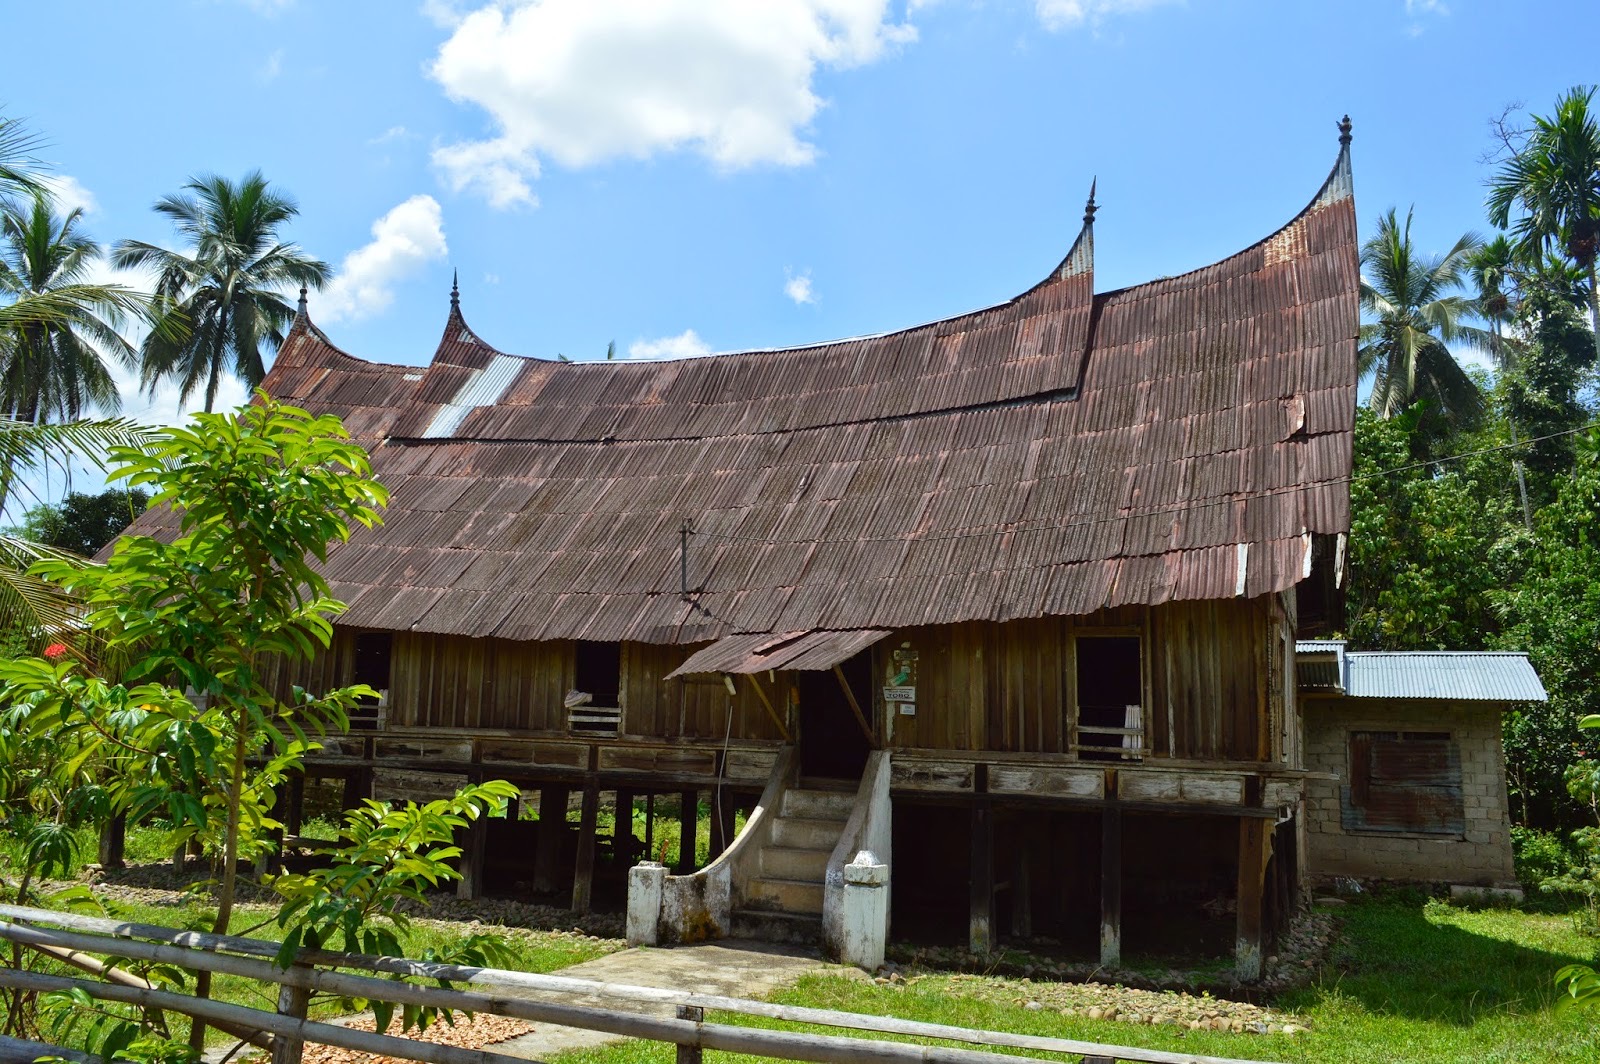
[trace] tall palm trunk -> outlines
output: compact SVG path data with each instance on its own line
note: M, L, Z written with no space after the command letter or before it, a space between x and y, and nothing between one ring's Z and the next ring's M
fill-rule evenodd
M1532 532L1531 508L1526 485L1524 467L1520 454L1520 445L1515 417L1508 411L1507 420L1512 446L1513 464L1526 530ZM1503 374L1508 367L1508 361L1503 350L1502 322L1496 317L1493 321L1494 329L1494 346L1499 370Z
M1600 272L1597 268L1597 256L1591 256L1588 263L1588 270L1590 283L1589 300L1591 315L1591 325L1596 355L1596 365L1600 367L1600 276Z

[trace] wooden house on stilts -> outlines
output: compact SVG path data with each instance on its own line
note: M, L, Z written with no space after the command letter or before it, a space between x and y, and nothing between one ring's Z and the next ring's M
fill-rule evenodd
M263 386L277 399L343 418L393 495L384 523L331 550L324 572L347 606L330 653L281 675L283 687L365 682L385 692L380 705L311 760L308 776L343 779L347 796L413 796L475 778L505 778L524 790L525 818L487 821L467 842L462 890L560 890L576 909L623 896L630 866L661 852L661 828L642 808L681 807L680 863L651 902L662 941L741 933L836 936L843 867L863 848L886 866L894 935L960 941L982 951L1009 936L1044 938L1117 958L1185 937L1235 955L1247 980L1299 889L1306 771L1295 675L1295 639L1317 634L1339 610L1356 388L1358 252L1346 121L1335 166L1306 209L1273 234L1215 265L1113 292L1094 291L1094 199L1071 251L1036 287L998 306L875 337L667 362L568 363L502 354L468 327L454 291L444 332L428 366L374 364L340 352L302 309ZM696 861L696 808L711 807L709 854ZM158 533L172 518L152 512L133 530Z

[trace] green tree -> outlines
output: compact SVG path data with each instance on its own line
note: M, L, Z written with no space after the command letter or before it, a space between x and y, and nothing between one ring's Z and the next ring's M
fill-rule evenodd
M85 283L87 273L101 255L101 247L81 231L82 208L58 216L48 195L36 192L27 203L0 205L0 295L16 300L35 294L76 289L82 296L54 321L17 323L0 336L0 410L20 421L76 420L92 405L109 414L120 409L120 398L106 356L110 356L131 367L135 361L135 350L118 331L125 319L118 299Z
M125 656L121 685L82 675L73 665L29 659L0 666L12 698L29 698L70 726L92 728L126 755L113 780L113 797L132 819L162 808L185 835L198 836L221 863L215 931L226 932L231 925L240 857L258 851L272 801L271 790L313 745L305 730L346 726L345 714L368 689L356 686L282 702L266 680L269 658L305 659L331 641L331 617L341 610L315 566L332 542L348 538L351 524L374 525L387 494L371 476L366 456L332 416L315 417L258 393L257 401L233 414L200 414L190 427L173 429L145 448L115 448L112 478L154 490L150 505L171 507L180 517L179 534L168 543L146 536L124 536L105 565L80 568L41 562L39 572L82 600L88 625L110 649ZM201 976L196 992L207 993L210 981Z
M1533 116L1533 128L1491 179L1488 212L1492 225L1512 231L1533 260L1554 245L1587 272L1588 298L1595 351L1600 358L1600 280L1597 276L1597 258L1600 254L1600 126L1591 107L1596 88L1576 86L1558 98L1553 116Z
M1355 435L1347 638L1359 649L1484 649L1499 627L1494 595L1515 570L1516 544L1504 540L1510 504L1500 485L1506 482L1505 458L1494 451L1469 462L1434 463L1426 460L1420 426L1423 410L1413 408L1391 420L1358 410Z
M149 499L148 491L109 488L97 494L70 492L57 503L42 504L28 509L18 530L23 537L36 543L89 557L113 540L146 509Z
M1377 232L1362 245L1360 299L1369 321L1360 327L1359 372L1373 381L1369 404L1384 418L1394 417L1420 400L1428 400L1427 430L1434 437L1473 423L1481 411L1483 400L1476 384L1451 355L1447 343L1464 341L1488 347L1487 335L1465 323L1475 313L1473 300L1455 292L1463 283L1470 257L1481 243L1474 234L1464 234L1443 257L1421 256L1411 241L1411 211L1402 225L1393 207L1379 219Z
M1580 719L1600 711L1600 688L1593 683L1600 670L1600 536L1600 432L1580 438L1571 475L1563 479L1557 498L1537 514L1535 545L1523 555L1521 575L1498 600L1505 622L1504 645L1527 651L1550 696L1549 703L1525 708L1509 716L1506 735L1508 775L1527 819L1549 826L1570 822L1574 812L1562 782L1578 753L1573 730Z
M1505 375L1505 404L1507 416L1524 429L1530 441L1523 453L1535 506L1549 504L1574 465L1575 441L1571 431L1591 420L1591 411L1584 402L1584 393L1591 384L1594 359L1593 338L1583 314L1574 300L1563 269L1552 269L1547 267L1529 271L1522 279L1522 297L1514 311L1518 337L1506 345L1517 352Z
M1468 256L1467 266L1470 283L1477 290L1476 309L1479 316L1490 323L1490 352L1499 378L1503 379L1513 366L1512 347L1505 335L1505 329L1512 317L1513 309L1510 292L1515 283L1516 256L1512 243L1501 233L1493 239L1482 244ZM1513 457L1513 466L1525 529L1532 531L1532 512L1521 457ZM1520 442L1516 418L1508 412L1507 426L1514 450Z
M187 328L181 335L174 329L153 331L141 348L142 382L151 389L168 376L178 379L183 401L204 386L206 412L211 412L222 375L231 371L253 389L264 376L263 348L277 349L295 312L282 293L301 285L320 289L331 274L328 266L281 239L278 231L299 212L294 200L270 189L260 171L252 171L237 183L216 175L196 176L181 193L161 198L153 209L170 220L189 248L185 254L136 240L118 243L113 258L118 267L152 270L157 276L157 295Z

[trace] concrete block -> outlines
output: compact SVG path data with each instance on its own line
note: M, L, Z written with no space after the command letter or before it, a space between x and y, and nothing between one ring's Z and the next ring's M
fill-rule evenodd
M883 965L888 929L889 867L878 860L870 851L862 850L844 869L843 915L840 954L840 960L872 972Z
M645 862L630 868L628 885L626 919L626 938L630 946L658 944L663 894L667 870L663 865L653 862Z

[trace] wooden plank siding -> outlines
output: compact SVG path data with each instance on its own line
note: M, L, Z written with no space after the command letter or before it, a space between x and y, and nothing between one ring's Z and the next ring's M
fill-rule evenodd
M1194 761L1299 763L1300 741L1292 712L1294 606L1292 592L1282 596L1124 607L1078 618L1044 618L909 628L894 633L873 649L872 719L879 736L893 748L1072 756L1076 740L1078 652L1090 636L1139 636L1145 757ZM564 696L574 682L574 644L564 641L533 643L412 633L395 633L387 725L400 728L483 729L566 734ZM621 735L632 739L778 742L783 737L753 686L759 683L779 715L790 716L795 674L739 676L732 696L720 676L663 679L696 648L626 642L621 648ZM355 633L341 628L328 655L278 671L281 689L294 682L314 691L350 681ZM889 718L880 690L900 670L893 656L898 649L915 650L916 715Z

